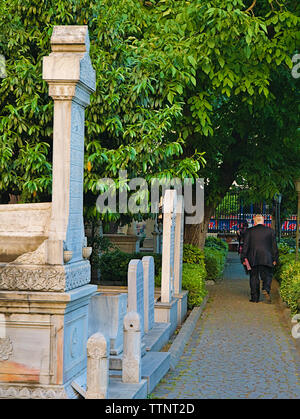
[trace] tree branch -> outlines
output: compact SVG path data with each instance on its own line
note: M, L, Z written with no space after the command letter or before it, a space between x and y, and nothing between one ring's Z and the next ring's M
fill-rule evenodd
M244 12L246 13L250 11L251 11L253 15L252 9L253 9L255 5L257 0L254 0L250 7Z

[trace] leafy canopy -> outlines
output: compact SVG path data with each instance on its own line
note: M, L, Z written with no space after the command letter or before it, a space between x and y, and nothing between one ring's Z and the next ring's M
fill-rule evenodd
M255 187L257 192L273 193L281 182L290 182L291 171L287 169L298 153L289 154L298 143L297 135L299 98L295 80L291 78L292 56L299 41L299 3L291 0L283 3L262 0L249 10L250 3L239 0L171 0L149 1L128 0L124 3L117 0L88 1L84 0L12 0L8 2L1 0L0 25L0 48L6 59L8 77L0 81L0 190L21 195L23 200L47 200L51 189L51 159L53 104L48 95L48 88L41 78L42 57L50 53L50 41L53 25L88 24L90 34L92 62L97 74L97 89L86 112L85 194L87 207L95 214L94 204L99 177L116 177L120 169L127 169L129 177L142 176L149 180L152 176L182 177L203 176L207 181L206 194L207 202L216 205L234 180ZM294 170L300 170L296 162Z

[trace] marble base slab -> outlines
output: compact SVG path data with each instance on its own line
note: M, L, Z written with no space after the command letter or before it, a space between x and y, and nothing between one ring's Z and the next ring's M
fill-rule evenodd
M168 352L147 352L145 356L142 359L141 373L142 379L147 380L147 391L149 395L164 376L168 371L170 367L171 354ZM114 370L110 372L110 378L117 378L121 379L122 377L121 371Z
M123 356L123 352L117 355L111 355L109 358L109 369L112 370L122 370L122 364ZM141 351L141 356L143 357L146 353L146 346L144 342L142 340Z
M109 379L108 391L108 395L107 399L128 399L126 400L135 399L145 399L147 396L147 380L142 379L140 383L123 383L119 376L110 376ZM75 379L72 383L73 388L81 397L85 398L86 394L86 372L80 376Z
M149 332L145 334L142 340L146 347L146 351L160 351L167 343L170 337L171 324L169 323L154 323L153 327Z
M184 321L186 317L187 313L187 305L188 291L183 291L179 294L175 294L174 296L178 299L178 312L177 325L181 325Z
M0 330L1 336L0 347L0 387L7 392L7 388L23 385L23 393L33 397L37 390L43 393L42 388L62 392L66 384L81 372L86 366L86 351L88 316L88 306L89 300L96 290L96 285L86 285L66 293L56 293L15 291L0 291Z
M178 310L178 300L177 298L173 298L170 303L163 303L159 301L155 302L155 322L160 323L162 322L171 324L170 333L170 337L175 331L177 326Z

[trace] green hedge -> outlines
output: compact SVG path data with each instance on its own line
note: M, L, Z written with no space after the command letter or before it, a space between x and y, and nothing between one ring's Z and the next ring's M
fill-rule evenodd
M228 249L228 244L225 240L212 236L208 236L205 241L205 247L208 248L212 248L216 250L222 251L225 255L227 255Z
M201 304L207 292L205 285L205 281L210 279L217 280L222 274L225 264L228 247L227 243L220 239L209 237L206 243L206 247L202 250L194 246L187 244L183 246L182 288L189 291L188 298L188 307L190 309ZM128 254L117 249L110 252L106 251L101 255L98 265L101 273L101 282L113 281L123 285L127 285L127 277L128 265L131 259L142 259L143 256L153 256L155 265L155 286L159 287L161 284L161 274L162 256L157 254L143 253L136 253Z
M207 272L207 280L213 280L215 281L221 278L222 275L224 270L226 258L226 254L222 251L212 248L206 247L204 248L205 264Z
M280 285L280 295L283 301L287 303L288 306L291 310L292 314L297 314L300 310L300 260L296 261L295 258L295 250L296 244L295 239L291 238L283 238L278 245L279 255L279 261L274 270L274 276Z
M279 255L279 259L278 263L275 267L274 271L274 275L275 279L279 282L280 288L280 295L283 301L287 303L288 306L291 310L292 314L297 314L300 310L300 260L298 261L295 260L295 250L296 244L295 239L291 238L284 238L280 240L278 245Z
M209 236L206 238L204 250L205 262L207 273L207 280L216 280L220 279L223 273L227 256L228 250L228 246L227 242L219 238L211 236Z
M203 250L202 250L197 247L190 244L184 244L183 247L183 263L194 264L202 264L204 261L204 254Z
M207 294L207 291L205 283L206 275L206 271L204 263L198 264L193 264L183 263L182 276L182 288L189 291L188 296L187 304L189 309L191 309L196 306L200 306L204 298Z
M288 306L291 310L292 314L299 312L300 306L300 261L295 261L295 254L290 254L288 255L283 255L280 257L279 268L276 276L280 281L280 294L283 301L287 303Z
M216 280L220 278L224 270L227 255L228 251L228 244L221 239L213 237L208 237L206 240L204 250L202 250L195 246L188 244L184 244L183 249L183 263L198 264L204 261L207 273L206 280Z
M281 280L281 276L282 270L286 264L288 264L294 260L295 258L295 254L285 253L279 253L279 258L278 263L273 270L273 276L280 284Z
M133 258L132 254L125 253L119 250L114 250L114 251L102 254L100 258L97 266L100 270L100 282L104 282L111 281L117 282L121 285L127 285L127 277L128 265L131 259Z
M279 255L294 253L295 253L296 244L296 240L294 238L290 238L289 237L285 238L282 238L278 244Z
M129 262L133 259L142 259L143 256L153 256L154 260L155 268L155 273L159 272L161 268L162 260L162 256L157 254L151 253L126 253L121 251L117 249L111 252L103 253L99 260L98 266L100 270L101 276L101 281L105 282L110 281L118 282L122 285L127 285L127 280L128 266Z

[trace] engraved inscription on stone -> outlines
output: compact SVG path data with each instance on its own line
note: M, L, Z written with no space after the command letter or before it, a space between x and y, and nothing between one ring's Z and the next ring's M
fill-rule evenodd
M141 328L142 336L144 333L144 288L143 269L142 260L131 260L128 267L128 312L135 311L140 315L141 323Z
M142 259L144 274L144 314L145 318L144 321L145 329L145 333L150 331L154 324L154 278L155 274L154 269L154 260L152 256L147 256Z

